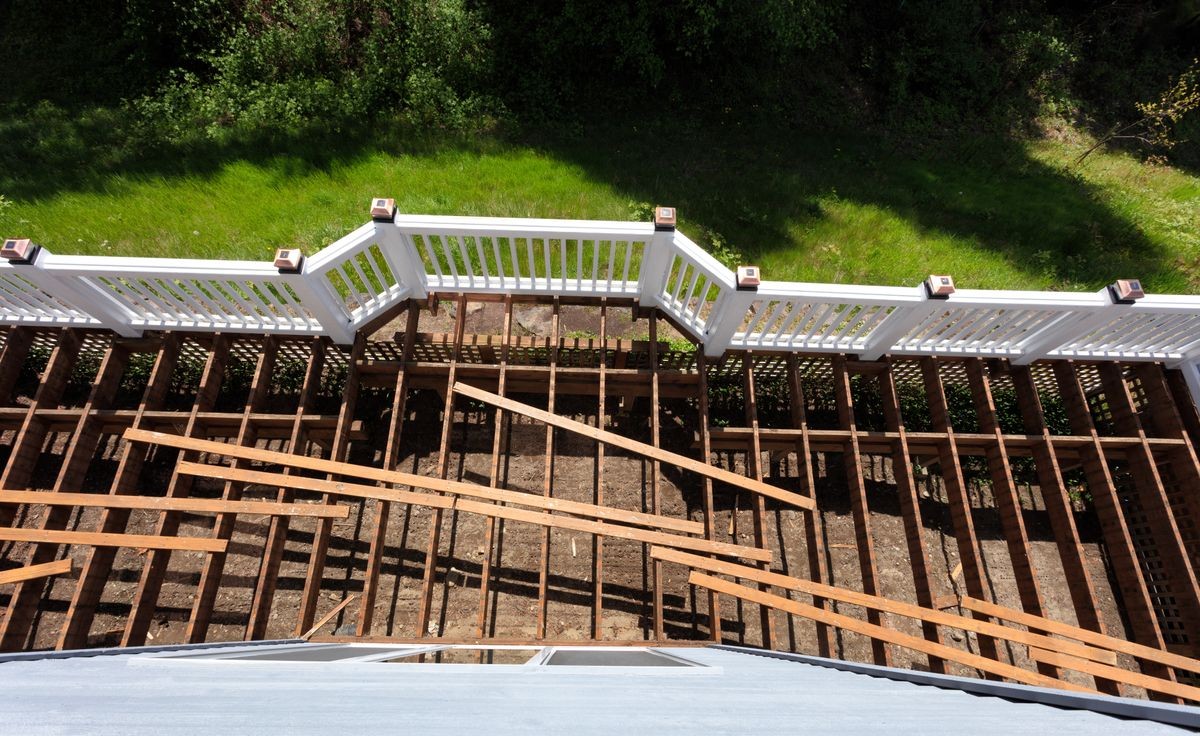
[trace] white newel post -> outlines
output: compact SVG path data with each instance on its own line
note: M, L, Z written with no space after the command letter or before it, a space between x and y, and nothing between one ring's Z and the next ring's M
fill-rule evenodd
M661 295L663 291L674 251L674 243L676 211L673 207L657 206L654 215L654 234L648 243L639 272L639 307L662 307Z
M378 215L374 205L372 209L372 219L375 224L376 240L389 264L395 270L395 275L409 291L409 298L422 299L427 296L426 277L423 263L410 236L402 231L395 225L396 209L392 199L375 199L373 205L383 202ZM383 214L389 210L391 214Z
M300 273L289 279L288 283L300 299L301 303L313 314L331 340L338 344L353 344L355 331L351 326L351 313L342 301L335 298L323 273L308 273L306 258Z
M748 312L758 296L756 289L730 289L723 294L714 306L715 314L704 337L705 357L718 357L728 349L732 338L744 322Z
M36 270L36 275L31 279L49 292L75 306L100 322L102 326L124 337L141 337L143 330L133 325L134 313L102 290L79 278L55 273L49 266L55 257L45 247L40 247L31 263L18 266Z
M1183 374L1193 401L1198 411L1200 411L1200 359L1197 359L1182 363L1179 367Z

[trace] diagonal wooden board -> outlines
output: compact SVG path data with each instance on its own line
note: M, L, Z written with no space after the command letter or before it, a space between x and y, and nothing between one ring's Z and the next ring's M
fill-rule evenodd
M266 502L260 501L235 501L186 497L141 496L86 493L0 490L0 503L33 504L61 506L73 506L162 511L178 511L196 513L238 513L283 516L298 516L341 519L348 518L349 508L319 504Z
M836 613L747 587L693 570L689 578L691 584L809 619L943 659L1015 681L1036 686L1056 688L1099 695L1096 691L961 650Z
M970 597L964 597L958 602L962 608L1003 620L1010 621L1030 628L1063 636L1095 646L1109 649L1141 659L1155 662L1190 672L1200 672L1200 660L1098 633Z
M128 428L123 435L126 440L171 446L177 448L352 477L356 477L493 501L511 503L640 526L703 535L703 525L698 522L577 502L539 497L532 494L490 488L462 482L441 479L312 457L239 446L221 442L184 437L180 435ZM318 480L288 475L288 481L274 484L283 487L301 487L322 492L335 492L330 485L313 485ZM185 462L180 467L203 468L206 474L210 471L225 473L219 477L229 480L237 480L230 473L231 469ZM384 500L394 500L404 503L418 503L417 496L428 498L429 494L404 495L404 491L394 491L399 495L387 496ZM369 491L376 494L358 497L382 498L379 487L344 484L347 490ZM341 495L357 495L348 492Z
M70 558L60 560L0 571L0 584L10 584L51 576L70 574L74 571L73 562Z
M886 598L788 576L760 569L664 548L652 547L649 554L652 558L779 587L850 604L1008 640L1028 646L1053 650L1113 666L1117 664L1116 656L1112 651L1083 645L1072 641L1058 640L1042 635L1006 627L989 622L905 603Z
M1061 668L1074 670L1098 677L1142 688L1151 691L1169 695L1191 701L1200 701L1200 688L1107 665L1089 661L1060 652L1047 650L1035 647L1029 647L1030 658L1035 661Z
M278 487L294 487L293 483L328 483L318 487L325 493L339 493L339 485L351 496L379 498L442 508L450 508L513 520L654 544L726 556L769 562L773 559L770 550L627 527L622 525L535 512L420 493L412 493L369 486L347 487L356 485L268 473L264 482ZM403 476L423 486L438 488L433 482L478 488L469 485L373 468L251 448L157 432L131 429L123 434L128 441L139 441L222 455L283 464L342 475L354 475L413 485L394 476ZM180 464L180 472L232 479L258 477L244 474L257 472L200 464Z
M453 388L454 392L545 423L655 460L673 465L734 486L740 489L765 496L807 510L815 510L815 502L810 498L665 450L572 420L492 393L457 381Z

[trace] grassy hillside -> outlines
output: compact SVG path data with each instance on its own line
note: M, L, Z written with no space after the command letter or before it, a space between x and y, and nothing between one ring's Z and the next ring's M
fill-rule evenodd
M402 212L619 219L643 218L653 202L679 206L682 229L729 260L757 261L770 279L912 285L931 272L951 272L963 287L1094 289L1119 277L1140 276L1153 292L1200 292L1200 175L1145 163L1120 153L1096 153L1079 169L1070 165L1086 144L1071 134L1022 143L981 140L967 145L910 147L863 135L808 135L789 130L745 128L718 122L708 125L630 125L541 138L490 136L428 140L398 130L252 146L146 153L109 149L101 142L75 141L71 156L33 156L13 135L2 140L4 161L29 163L0 174L0 191L10 203L0 208L0 228L5 236L29 236L59 253L264 259L279 245L299 245L311 252L365 221L369 197L394 196Z

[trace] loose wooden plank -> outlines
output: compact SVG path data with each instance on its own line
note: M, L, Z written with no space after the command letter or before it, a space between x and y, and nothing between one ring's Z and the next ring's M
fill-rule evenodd
M454 391L463 395L546 423L659 461L668 463L751 492L760 494L808 510L815 508L813 500L785 490L718 468L713 467L690 458L575 421L474 387L457 381L454 385Z
M458 510L542 525L547 527L569 529L586 533L620 538L639 542L757 561L770 562L773 556L769 550L727 543L709 541L622 526L609 523L548 514L460 499L454 501L454 507Z
M536 517L540 520L532 522L547 526L617 536L623 538L675 547L769 562L772 554L767 550L704 540L565 516L552 515L434 495L300 476L287 476L259 471L248 471L184 461L178 468L179 473L277 486L284 485L292 488L371 499L380 499L447 510L500 509L530 516L507 516L502 513L490 514L498 517L529 521ZM492 500L511 502L511 494L530 497L530 495L482 488L487 494L472 494L484 498L495 495ZM552 499L553 505L563 504L562 500Z
M1160 693L1193 701L1200 701L1200 688L1153 677L1057 652L1033 647L1029 647L1029 655L1033 661L1055 667L1070 669L1092 675L1098 678L1103 678L1143 688L1148 691Z
M480 486L460 481L445 480L408 473L253 448L243 448L219 442L186 438L182 436L130 429L126 434L127 439L258 461L332 473L343 476L363 478L503 503L512 503L535 508L651 528L693 534L703 534L703 525L698 522L560 499L547 498L527 493ZM275 483L281 486L367 498L381 498L366 493L381 491L378 487L299 476L289 476L261 471L243 471L238 469L182 460L176 468L190 475L205 476L259 483ZM407 494L404 503L419 503L418 496L424 498L429 494ZM389 500L398 500L402 496L389 496Z
M153 550L224 552L227 547L227 542L215 539L150 535L116 534L11 528L0 528L0 541L27 542L41 544L56 544L135 548Z
M1076 640L1096 647L1103 648L1185 671L1200 672L1200 660L1073 626L1047 618L1034 616L1020 611L970 597L962 597L958 603L961 607L981 614Z
M930 624L941 625L1008 640L1028 646L1036 646L1115 666L1117 662L1115 654L1108 649L1088 646L1072 641L1054 639L1044 635L1010 628L984 620L952 614L933 608L909 604L891 599L793 577L661 547L653 547L650 552L653 558L711 572L749 579L763 584L801 592L806 594L916 619ZM929 643L941 644L940 640Z
M73 561L69 558L55 561L0 571L0 585L16 583L38 579L50 576L70 574L74 572Z
M733 583L694 570L689 577L689 583L760 604L777 608L791 614L804 617L892 644L958 663L1000 677L1031 685L1064 689L1079 692L1094 693L1095 691L944 645L931 643L923 639L785 598Z
M221 499L214 499L132 496L117 496L105 494L62 492L53 493L33 491L0 491L0 503L37 504L51 506L84 507L201 513L255 514L278 516L296 516L341 519L348 518L349 508L344 506L328 506L305 503L286 503L251 501L229 501Z

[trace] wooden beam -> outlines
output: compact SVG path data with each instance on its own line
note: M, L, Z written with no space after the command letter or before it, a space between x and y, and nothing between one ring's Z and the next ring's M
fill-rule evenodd
M105 547L88 549L57 645L57 649L72 649L86 647L88 634L116 555L116 549ZM171 377L179 358L182 339L179 333L169 333L162 341L133 422L132 427L141 427L145 412L161 408L169 390ZM120 451L120 458L110 490L110 496L135 494L148 449L145 445L124 441ZM96 529L104 533L117 533L125 530L130 512L122 509L104 509Z
M318 521L311 548L309 564L304 583L295 631L296 636L311 628L315 619L332 530L332 521L323 519ZM332 460L341 461L346 458L350 441L349 430L354 418L359 391L359 366L366 349L367 338L361 331L356 334L349 358L349 366L332 447L330 453ZM332 503L333 499L326 495L322 502Z
M1033 446L1033 457L1038 483L1060 556L1077 620L1082 627L1105 633L1105 628L1099 610L1096 594L1075 520L1074 508L1064 481L1032 372L1028 366L1010 366L1009 371L1025 431L1029 434L1040 433L1043 441ZM1110 695L1120 695L1118 685L1110 680L1098 679L1096 683L1098 689Z
M255 584L255 588L244 638L249 641L265 638L290 525L289 517L272 517L266 537L262 559ZM305 374L287 442L288 454L307 457L311 435L306 426L306 418L313 409L319 390L321 377L330 343L326 337L312 339ZM278 502L290 502L293 497L292 489L280 486L276 497ZM295 470L290 466L285 466L283 472L286 477Z
M937 609L913 605L890 599L761 570L749 571L755 568L655 546L650 553L657 559L711 572L750 579L761 583L825 598L918 620L931 625L940 625L1003 639L1029 646L1036 646L1115 666L1117 662L1116 655L1109 649L1089 646L1073 641L1055 639L1036 633L1010 628L984 620L948 613Z
M453 422L454 404L454 395L451 389L455 380L456 371L461 352L461 344L467 307L467 296L462 294L458 300L455 316L455 345L447 378L437 468L437 477L442 480L447 479L449 470L449 445ZM421 596L419 601L417 630L420 637L436 633L429 631L429 622L432 614L433 588L435 581L442 520L442 509L434 508L429 523L429 541L426 553ZM453 529L455 518L453 514L450 522Z
M151 550L170 550L212 552L225 552L227 544L225 541L200 538L152 535L116 534L51 530L38 530L18 528L0 528L0 540L41 544L85 545L96 546L135 548Z
M549 424L629 451L647 457L679 467L734 486L739 489L761 494L779 501L810 510L816 507L812 499L723 470L666 450L658 449L646 444L563 417L533 407L510 399L503 399L491 393L457 381L454 385L455 392Z
M787 367L790 390L790 403L791 421L797 433L794 440L798 466L798 475L801 489L806 496L816 501L816 487L812 449L809 440L809 430L806 403L801 376L801 366L794 353L789 353L787 357ZM820 508L814 508L813 513L802 521L804 529L810 578L823 584L831 579L825 545L825 532L823 526L823 513ZM817 622L816 627L818 654L824 657L831 657L836 647L834 630L826 624ZM823 598L815 597L812 604L824 610L829 610L830 602ZM781 549L781 555L786 555L786 550Z
M689 578L690 583L782 610L790 614L821 621L827 624L892 644L958 663L996 676L1031 685L1091 693L1092 690L947 646L931 643L923 639L781 597L765 593L698 572L692 572Z
M1146 515L1146 521L1154 540L1154 549L1169 579L1170 592L1175 597L1185 632L1200 632L1200 587L1188 552L1184 545L1171 503L1167 496L1157 463L1149 448L1144 443L1130 455L1129 468L1135 483L1140 504ZM1099 366L1100 378L1115 427L1123 434L1145 439L1146 434L1136 410L1120 365L1116 363L1104 363ZM1159 411L1168 411L1164 406Z
M72 574L74 570L73 561L69 558L55 561L0 571L0 585L18 583L52 576Z
M660 390L658 360L659 360L657 332L658 328L659 309L651 308L649 316L651 396L650 403L651 447L656 451L660 451ZM653 561L651 567L653 598L652 614L653 634L651 638L660 640L665 638L664 631L662 572L660 563ZM661 479L661 469L658 459L650 458L650 511L656 515L660 513L661 505L660 483ZM641 554L646 555L648 551L643 548ZM756 540L761 547L762 540Z
M375 503L375 522L368 553L362 598L355 633L360 636L371 635L378 582L382 567L391 507L390 501L380 499ZM402 433L407 410L408 373L402 368L397 374L392 403L390 427L384 451L383 467L393 471L399 463ZM420 315L418 301L408 300L407 324L402 346L402 360L407 361L411 355Z
M893 364L889 358L886 370L881 372L878 376L885 426L897 435L891 454L893 475L897 488L897 499L904 525L906 541L914 582L917 603L924 608L935 608L930 562L924 541L925 528L920 505L920 500L904 423L893 373ZM937 644L942 644L940 633L935 625L923 621L922 632L927 641ZM944 661L932 656L929 661L930 670L939 673L946 673Z
M482 637L486 634L489 608L489 587L491 582L493 558L498 562L501 558L501 550L497 548L497 528L501 523L494 517L488 517L485 532L484 557L481 563L479 605L476 624L476 636ZM496 409L494 413L494 425L489 473L489 487L494 489L499 487L502 459L502 451L506 434L506 416L502 410ZM501 350L499 361L500 368L498 389L499 395L503 396L505 392L510 343L512 338L513 306L511 297L505 300Z
M702 462L709 463L712 457L709 428L709 404L707 374L707 360L702 349L698 349L696 353L697 371L700 377L698 411L701 457ZM702 479L704 519L704 538L716 542L716 526L713 493L713 480L705 475ZM722 642L722 629L719 597L714 591L707 591L710 635L712 642ZM819 519L819 511L814 511L810 518Z
M539 561L537 611L535 630L535 638L545 639L547 622L550 545L550 527L542 529ZM552 344L549 355L549 377L547 389L549 411L553 412L555 407L560 321L560 302L556 297L552 304ZM543 479L543 494L546 499L552 498L553 488L555 445L554 426L546 424L546 432ZM455 384L451 384L451 389L456 388Z
M1056 383L1073 432L1094 438L1092 443L1081 450L1081 458L1087 484L1092 496L1096 514L1105 542L1105 548L1127 612L1132 637L1152 651L1163 649L1165 645L1146 578L1130 533L1121 498L1112 477L1103 446L1099 439L1074 363L1069 361L1059 361L1054 364ZM1159 663L1145 660L1142 669L1155 676L1166 677L1171 673Z
M602 298L599 319L599 344L598 387L597 429L603 429L606 425L607 373L608 352L609 342L607 338L607 298ZM592 638L598 640L603 639L603 537L597 534L593 539L593 599ZM596 443L596 453L593 503L598 506L604 506L604 493L605 447L603 443ZM497 409L497 417L503 414L502 410ZM498 394L503 396L503 390Z
M459 481L444 480L402 472L252 448L242 448L224 443L194 439L163 433L129 430L126 439L267 463L275 463L342 476L363 478L502 503L513 503L540 509L652 528L698 534L703 532L702 525L697 522L560 499L549 499L530 493L489 488ZM265 484L374 499L382 497L379 487L299 476L287 476L276 473L244 470L182 460L177 467L178 472L196 476ZM405 503L418 503L418 499L425 499L431 494L389 494L387 499L395 501L406 497Z
M257 501L230 501L222 499L181 498L150 496L116 496L107 494L60 492L19 491L0 491L0 503L40 504L48 506L87 507L160 511L177 511L194 513L243 514L282 516L297 516L339 519L348 518L349 506L329 506L307 503L284 503Z
M990 383L981 360L973 359L963 362L981 431L992 434L996 441L988 447L985 458L991 482L991 489L1008 551L1020 602L1024 610L1039 616L1045 613L1041 592L1032 558L1022 507L1012 475L1010 459L1005 448ZM1060 674L1053 666L1039 661L1036 666L1042 674L1057 678Z
M969 597L962 597L958 603L962 608L990 617L1068 638L1096 647L1128 655L1143 661L1156 663L1189 672L1200 672L1200 660L1103 634L1002 606Z
M933 428L944 435L944 440L938 444L938 456L942 475L948 498L948 503L956 544L968 594L981 599L991 599L983 564L983 560L975 530L971 505L960 463L954 429L951 425L948 407L937 361L932 357L921 358L922 374ZM999 661L1000 655L992 638L981 635L978 639L980 651L986 658Z
M37 619L37 609L46 587L42 581L19 584L11 594L7 614L0 629L0 648L11 649L23 648ZM85 411L80 417L67 443L51 495L62 490L65 484L76 482L85 475L101 436L97 424ZM108 405L115 395L129 356L125 347L109 346L100 363L84 408L89 409ZM37 525L39 529L60 530L66 529L73 515L72 507L52 506L39 520ZM58 549L50 545L37 545L30 550L26 565L37 565L50 562L58 556Z
M752 432L747 442L747 468L756 481L762 482L764 478L762 466L762 447L759 438L759 428L756 384L753 368L754 354L748 351L742 355L742 378L745 402L744 413L746 421L752 427ZM768 532L766 526L766 512L764 500L761 495L754 495L752 503L752 516L756 547L768 548ZM773 649L776 638L771 608L760 606L760 623L763 648ZM769 586L760 585L760 590L769 591ZM661 563L656 562L656 568L660 573Z
M859 445L849 375L846 369L845 355L834 355L832 366L839 425L850 434L843 448L842 461L850 498L851 514L854 523L856 547L863 589L868 595L879 595L878 577L870 519L870 514ZM889 654L882 640L872 639L872 650L875 663L882 666L890 666ZM869 623L880 627L884 622L878 610L868 610L867 615Z
M1200 701L1200 688L1182 684L1137 673L1062 653L1034 647L1029 647L1029 656L1036 662L1053 667L1059 667L1085 673L1098 678L1103 678L1142 688L1150 692L1156 692L1192 701Z
M144 644L170 560L170 550L150 551L147 556L133 601L133 608L127 619L121 646L139 646ZM217 334L214 338L202 375L194 403L185 426L184 435L191 436L198 433L197 413L212 410L216 402L233 339L226 334ZM192 478L173 471L165 494L170 497L185 497L191 494ZM156 526L156 534L175 535L180 523L180 512L167 511L162 514Z
M279 345L276 336L267 336L258 355L240 426L235 441L239 446L253 446L257 440L257 434L250 420L255 412L261 411L269 394L272 373L275 366ZM201 643L205 640L223 573L226 559L226 555L218 554L207 557L202 568L185 634L185 640L189 643ZM212 538L229 540L232 536L236 520L236 514L222 513L215 519ZM225 482L221 497L227 501L239 501L243 490L239 483Z

